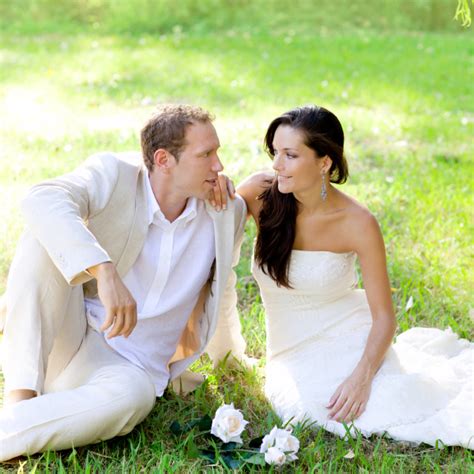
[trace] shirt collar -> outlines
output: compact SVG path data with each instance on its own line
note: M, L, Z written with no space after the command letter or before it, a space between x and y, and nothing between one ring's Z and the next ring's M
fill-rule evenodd
M146 180L146 190L148 205L148 225L154 223L172 224L166 218L160 208L152 189L149 177L149 175ZM194 197L190 197L187 201L185 208L178 218L173 222L177 222L183 220L187 223L196 217L198 208L198 200Z

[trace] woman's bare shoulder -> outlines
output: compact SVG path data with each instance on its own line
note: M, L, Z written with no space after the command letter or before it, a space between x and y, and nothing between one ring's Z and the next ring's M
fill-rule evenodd
M359 248L374 244L374 243L382 238L379 224L373 213L363 204L351 197L346 195L347 199L347 206L345 210L345 226L348 231L355 246Z

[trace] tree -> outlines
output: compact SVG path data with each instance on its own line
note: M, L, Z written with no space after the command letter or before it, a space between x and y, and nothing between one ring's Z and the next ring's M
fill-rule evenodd
M458 0L458 3L454 19L460 21L463 27L469 27L471 24L471 8L469 4L469 0ZM472 6L472 0L471 1Z

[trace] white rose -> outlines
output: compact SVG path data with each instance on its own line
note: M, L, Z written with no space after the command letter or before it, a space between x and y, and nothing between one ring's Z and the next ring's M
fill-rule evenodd
M276 437L275 442L275 447L286 453L290 453L290 460L294 460L298 458L294 455L298 452L300 445L299 440L289 432L285 430L280 430Z
M286 461L286 457L284 453L277 448L275 447L269 447L265 454L265 461L269 464L279 465L283 465Z
M260 449L260 453L265 453L268 449L270 447L274 446L275 443L276 433L278 429L276 426L270 431L270 433L264 436Z
M223 405L216 411L211 428L211 434L218 437L225 443L232 442L242 443L241 435L248 423L244 418L240 410L235 409L233 403L229 405Z
M260 452L265 453L271 448L274 447L286 454L286 460L292 461L297 459L296 453L298 452L300 446L299 441L296 437L292 435L290 431L278 428L275 426L270 432L269 434L264 437L260 448Z

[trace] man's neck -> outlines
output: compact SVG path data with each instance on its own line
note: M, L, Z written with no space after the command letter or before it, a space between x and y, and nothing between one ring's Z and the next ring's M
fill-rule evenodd
M172 222L178 218L184 210L187 204L188 198L175 189L168 181L156 179L150 177L150 182L153 194L163 214L168 221Z
M187 198L178 200L174 200L169 196L160 196L154 195L162 212L165 217L169 222L173 222L175 220L181 215L185 208L187 203Z

